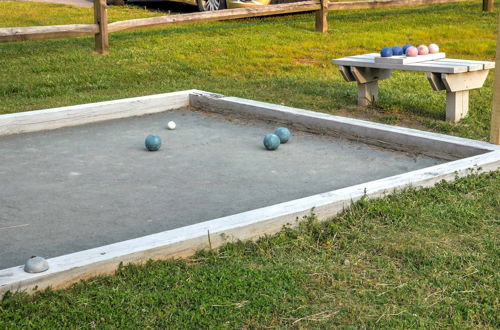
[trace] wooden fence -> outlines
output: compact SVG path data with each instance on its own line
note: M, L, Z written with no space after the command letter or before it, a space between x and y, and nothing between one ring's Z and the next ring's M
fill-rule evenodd
M493 100L491 120L490 127L490 142L496 144L500 145L500 16L499 14L497 36L496 61L495 68L496 66L493 88Z
M268 16L273 15L316 11L316 32L326 32L328 28L326 19L329 11L356 9L362 9L437 4L466 1L467 0L385 0L350 2L330 2L326 0L315 0L256 7L231 9L219 11L193 13L137 19L108 23L106 0L94 0L94 24L83 24L25 27L0 28L0 42L7 42L74 37L89 35L95 35L95 48L98 53L105 54L109 52L108 34L113 32L160 27L190 23L237 19L242 18ZM493 0L483 0L483 11L493 11Z
M357 9L363 9L438 4L467 1L468 0L384 0L349 2L329 2L329 0L315 0L256 7L231 9L218 11L194 13L136 19L108 23L106 0L94 0L94 24L84 24L24 27L0 28L0 42L7 42L74 37L89 35L95 35L95 51L101 54L107 54L109 50L108 33L123 31L160 27L190 23L237 19L242 18L255 17L304 12L316 11L316 23L315 30L323 33L328 31L327 16L329 11ZM490 142L500 144L500 70L495 70L494 99L492 114ZM493 0L482 0L482 10L490 13L493 9ZM497 53L497 67L500 67L498 55L500 48L500 34L499 34Z

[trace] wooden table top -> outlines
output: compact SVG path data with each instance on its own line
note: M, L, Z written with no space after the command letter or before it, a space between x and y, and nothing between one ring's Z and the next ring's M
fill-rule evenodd
M369 53L371 54L357 55L332 60L333 64L341 66L366 67L385 69L392 69L412 71L418 71L440 73L461 73L495 68L495 62L454 59L448 59L448 58L405 64L383 63L376 63L375 58L381 55L377 53Z

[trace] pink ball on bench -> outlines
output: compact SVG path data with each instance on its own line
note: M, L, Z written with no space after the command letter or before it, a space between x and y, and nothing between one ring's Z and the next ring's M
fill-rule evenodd
M433 43L428 46L429 52L431 54L438 53L439 51L439 46L436 44Z
M418 45L418 55L428 55L429 53L429 49L428 47L424 45L420 45L419 47Z
M405 55L409 57L414 57L418 55L418 51L417 48L412 46L412 47L407 48Z

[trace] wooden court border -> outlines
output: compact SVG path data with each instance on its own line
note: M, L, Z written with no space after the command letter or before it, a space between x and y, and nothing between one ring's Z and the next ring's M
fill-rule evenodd
M0 299L7 291L26 291L30 293L49 287L56 289L66 287L82 279L113 273L120 263L142 263L149 259L155 260L190 256L198 249L216 248L229 241L256 239L264 235L278 232L284 225L291 224L313 212L323 220L335 215L362 197L379 198L408 186L419 187L429 187L443 180L450 180L473 173L492 171L500 168L500 146L478 141L406 128L375 123L251 100L232 97L196 90L176 92L12 114L0 115L0 135L18 134L85 124L106 120L138 116L189 107L204 111L290 124L305 130L322 134L329 134L398 150L415 152L451 160L446 163L303 198L137 238L48 259L50 267L48 271L36 274L30 274L23 271L23 265L0 270Z

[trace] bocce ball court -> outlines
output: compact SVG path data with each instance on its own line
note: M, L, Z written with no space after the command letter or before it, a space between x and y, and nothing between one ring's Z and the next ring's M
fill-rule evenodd
M495 170L500 164L500 147L488 143L410 129L379 124L194 90L178 92L0 116L0 212L2 223L0 230L0 295L8 290L64 286L81 278L112 272L118 264L190 255L197 249L217 247L229 240L250 239L276 232L313 211L321 218L332 216L363 196L375 198L409 185L428 186L442 180L468 174L472 168L481 171ZM262 142L264 136L281 126L289 128L294 136L272 152L265 149ZM32 254L48 258L49 270L36 274L25 273L22 266ZM144 140L148 134L158 134L163 142L159 151L146 151ZM176 130L167 130L169 120L178 124Z

